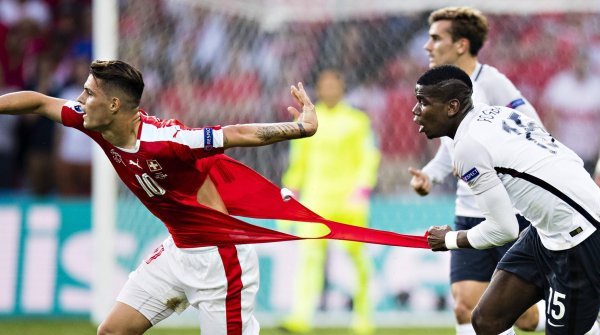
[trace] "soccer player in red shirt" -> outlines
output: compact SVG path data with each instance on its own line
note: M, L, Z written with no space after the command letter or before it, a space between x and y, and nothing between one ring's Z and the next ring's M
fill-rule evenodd
M182 312L189 304L200 310L201 334L258 334L260 328L252 313L258 286L258 264L257 257L249 241L263 242L278 236L257 226L246 226L228 214L238 209L226 206L229 198L224 200L224 189L236 178L234 161L221 154L226 148L248 146L262 146L285 140L311 136L317 131L317 118L313 104L301 84L291 87L291 94L301 107L301 112L292 106L287 109L296 117L296 122L243 124L220 127L189 128L174 120L162 120L146 115L139 107L144 85L142 74L132 66L122 61L93 61L90 67L90 73L76 102L54 98L36 92L26 91L7 94L0 97L0 114L38 114L82 131L98 143L110 160L120 178L148 209L166 225L170 235L156 251L133 272L117 298L117 303L98 329L98 334L141 334L174 312Z

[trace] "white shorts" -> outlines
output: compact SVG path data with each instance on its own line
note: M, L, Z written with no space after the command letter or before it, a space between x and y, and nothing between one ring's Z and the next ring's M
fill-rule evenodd
M190 305L199 310L201 333L215 335L258 335L260 328L254 316L254 304L259 285L258 258L252 245L242 245L222 247L209 247L189 249L180 249L175 246L173 241L170 237L130 274L129 279L117 297L117 301L127 304L140 312L154 325L166 318L174 312L180 313Z

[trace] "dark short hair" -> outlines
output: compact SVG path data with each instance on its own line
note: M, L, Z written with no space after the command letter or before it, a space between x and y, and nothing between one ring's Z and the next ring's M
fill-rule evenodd
M417 82L418 85L427 86L432 86L436 96L440 97L444 102L454 98L459 99L463 104L466 99L470 99L473 92L473 85L471 79L463 70L456 66L452 65L440 65L430 69L420 76Z
M106 61L102 60L94 60L90 66L90 73L94 78L102 80L102 85L109 89L114 88L118 89L131 98L133 103L137 106L140 102L144 88L144 82L141 72L132 66L120 60L110 60Z
M450 33L454 42L458 40L458 39L465 38L470 41L470 48L469 50L472 55L476 56L485 43L489 29L487 18L479 11L470 7L448 7L439 9L431 13L428 20L429 24L442 20L447 20L451 21Z

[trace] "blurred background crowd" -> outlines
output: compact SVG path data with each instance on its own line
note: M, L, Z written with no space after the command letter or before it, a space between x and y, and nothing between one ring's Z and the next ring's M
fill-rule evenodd
M414 103L414 81L427 68L428 58L423 46L427 39L427 12L372 16L343 20L328 20L288 22L271 27L251 17L189 5L177 1L121 0L119 20L119 57L137 66L144 73L146 85L142 106L147 113L164 118L176 118L191 126L288 120L289 85L303 80L311 91L317 75L322 69L335 67L345 75L347 102L369 114L382 156L376 192L387 194L409 192L407 169L410 165L420 167L432 157L436 148L417 132L410 111ZM592 172L600 150L600 49L600 14L582 13L500 15L484 12L490 20L491 31L479 59L503 71L533 104L551 133L578 153ZM88 73L88 64L92 57L91 28L91 0L0 0L0 39L4 42L0 52L0 92L5 93L15 90L30 89L69 99L76 99ZM41 118L0 116L0 191L35 195L88 196L90 190L91 144L86 138ZM287 144L282 144L266 149L232 151L231 155L253 167L277 183L287 163ZM446 191L450 192L454 182L449 182Z

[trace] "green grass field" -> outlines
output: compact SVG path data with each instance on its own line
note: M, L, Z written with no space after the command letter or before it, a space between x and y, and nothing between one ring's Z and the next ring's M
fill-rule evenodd
M94 335L96 327L87 321L75 320L46 321L44 320L12 320L0 319L0 335ZM454 335L454 328L395 328L393 329L378 329L375 335ZM199 335L199 330L195 328L191 329L156 328L150 330L145 334L152 335ZM351 335L350 331L346 329L319 329L310 333L313 335ZM260 335L284 335L289 333L280 331L276 329L263 329ZM541 333L518 333L516 334L543 334Z

